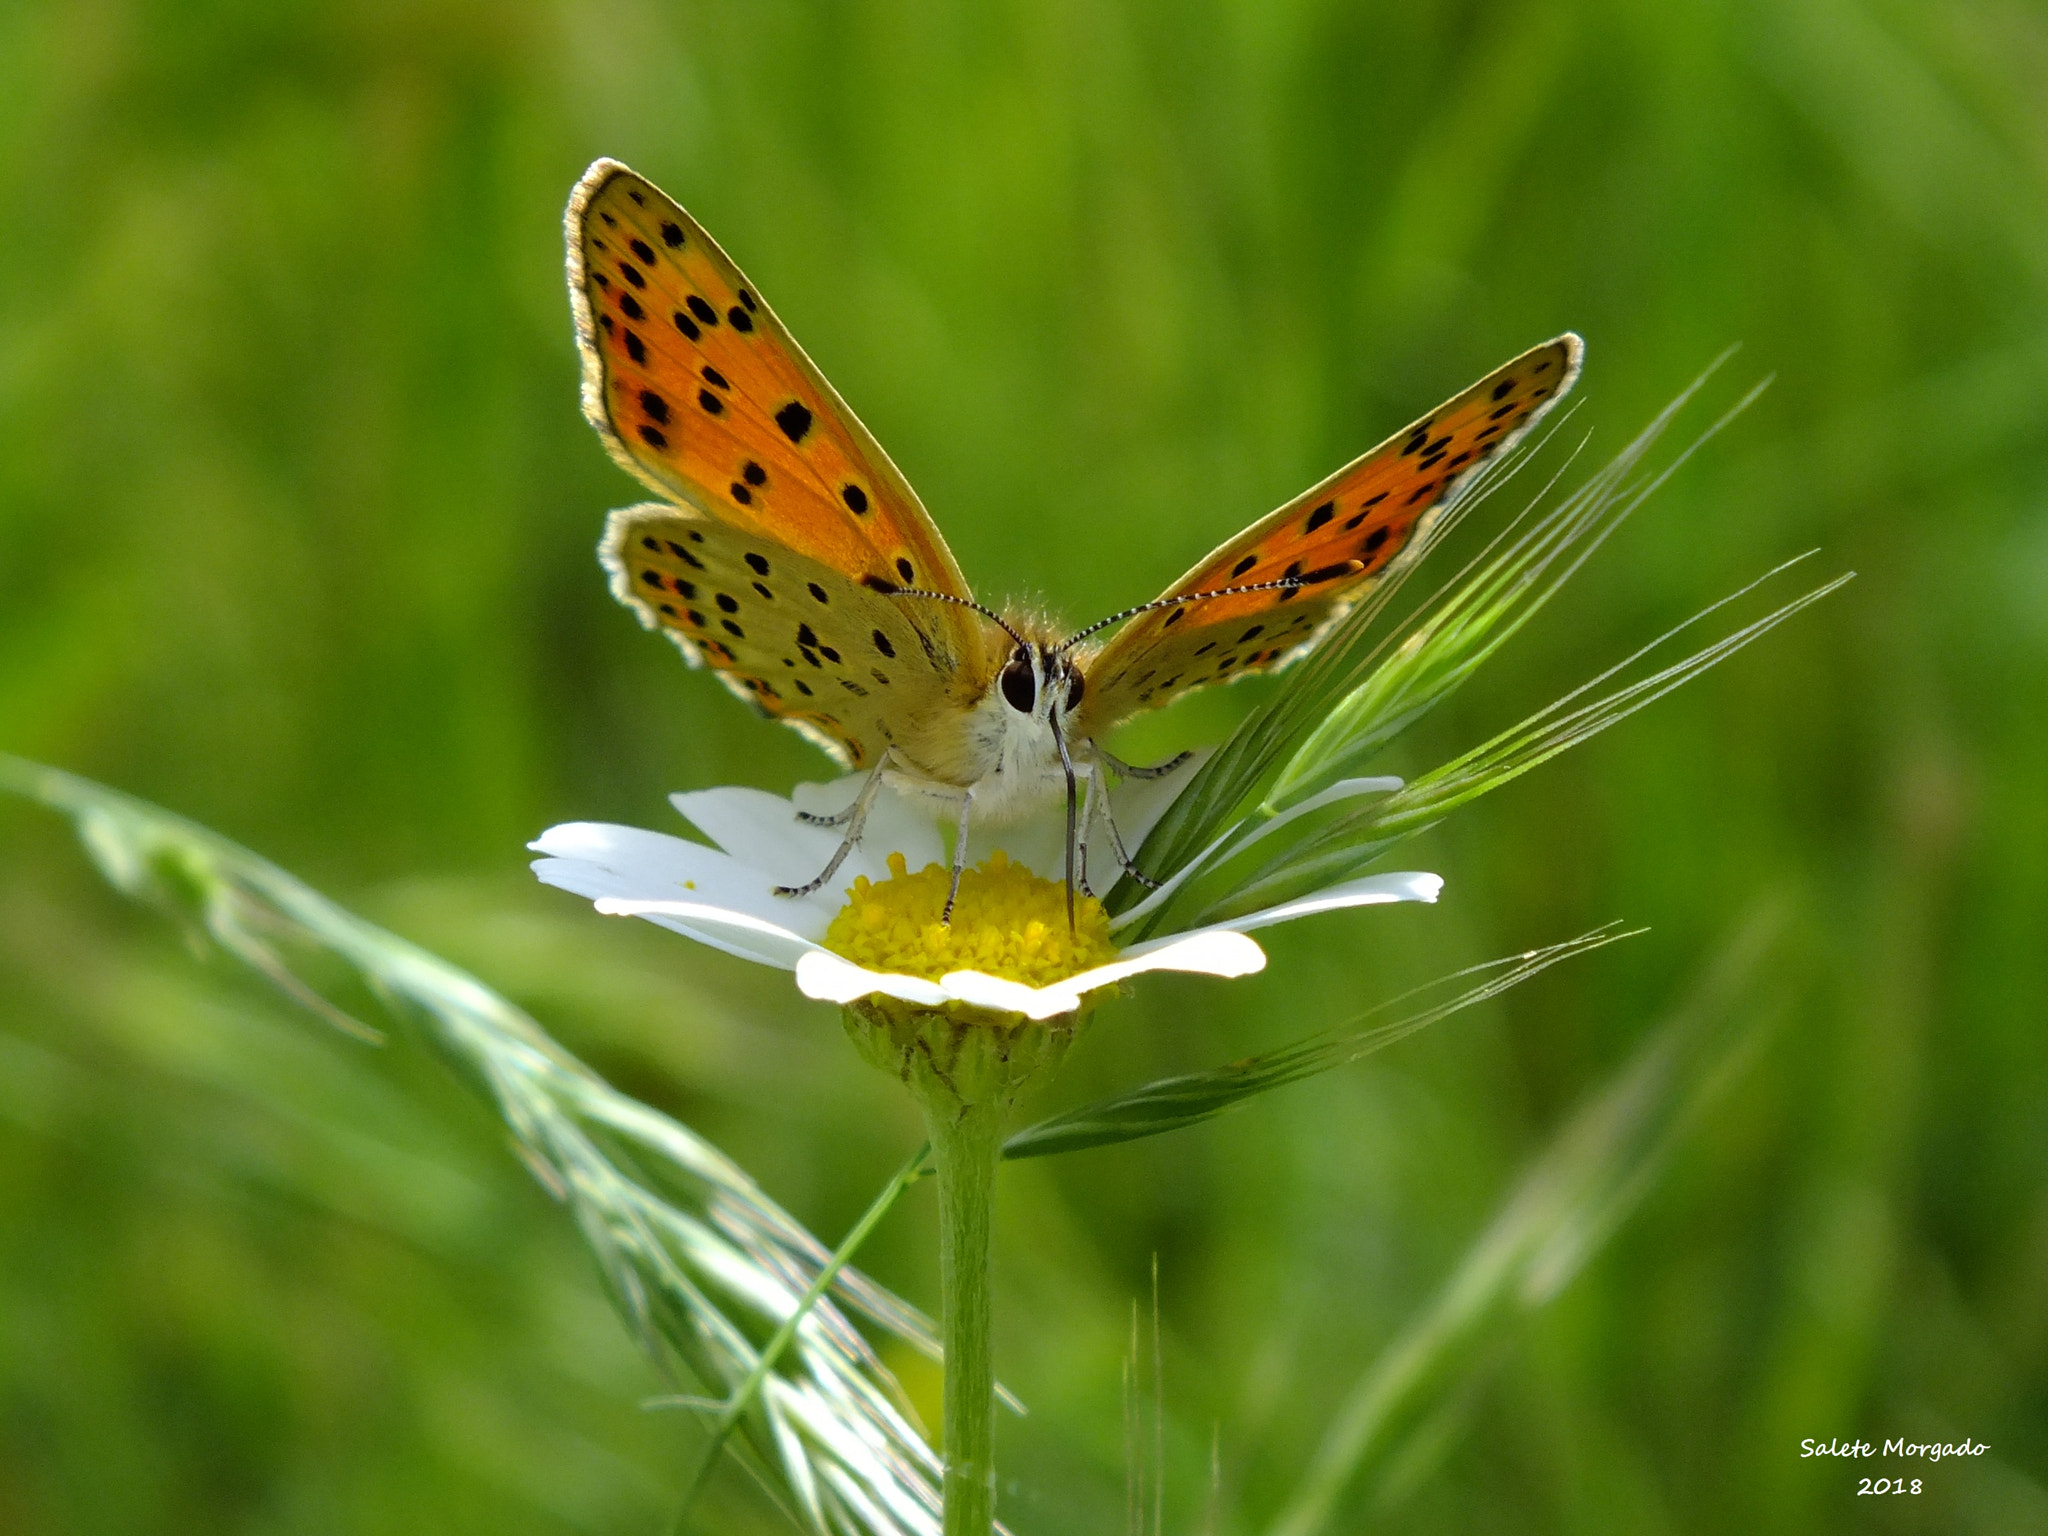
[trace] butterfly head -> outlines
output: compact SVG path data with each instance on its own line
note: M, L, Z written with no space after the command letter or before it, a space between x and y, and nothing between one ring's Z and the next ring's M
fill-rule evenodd
M997 678L997 690L1009 710L1015 715L1060 726L1080 707L1085 691L1085 678L1072 657L1055 644L1033 639L1018 639Z

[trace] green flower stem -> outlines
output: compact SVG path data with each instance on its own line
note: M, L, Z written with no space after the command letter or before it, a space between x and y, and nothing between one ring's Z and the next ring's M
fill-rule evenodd
M991 1266L993 1193L1005 1119L1022 1088L1056 1066L1073 1040L1078 1015L1039 1023L955 1005L933 1009L874 995L847 1005L843 1017L849 1036L865 1059L904 1082L924 1112L937 1180L941 1215L941 1330L944 1350L943 1491L945 1536L989 1536L995 1519L994 1402L991 1325Z
M991 1326L991 1223L995 1175L1001 1155L1002 1108L998 1104L948 1105L931 1097L924 1102L937 1178L940 1209L940 1268L944 1357L943 1438L944 1536L988 1536L995 1516L995 1471L993 1455L994 1386Z

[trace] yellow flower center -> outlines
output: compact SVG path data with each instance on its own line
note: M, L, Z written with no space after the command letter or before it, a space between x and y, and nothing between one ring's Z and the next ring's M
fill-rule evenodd
M901 853L888 855L890 878L878 883L858 876L844 908L834 917L823 942L831 950L867 970L937 979L951 971L972 970L1033 986L1045 986L1112 960L1117 951L1109 936L1107 915L1096 898L1076 894L1074 930L1068 928L1065 885L1038 877L997 850L984 864L965 870L950 925L941 922L952 871L934 862L912 875Z

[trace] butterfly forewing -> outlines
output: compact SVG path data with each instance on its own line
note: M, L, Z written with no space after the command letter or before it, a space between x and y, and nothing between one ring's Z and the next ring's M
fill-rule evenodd
M1131 620L1089 664L1084 732L1098 734L1134 712L1162 705L1189 689L1276 667L1292 657L1421 545L1420 538L1482 465L1522 436L1574 384L1582 351L1578 337L1567 334L1518 357L1214 551L1163 595L1170 597L1302 578L1304 583L1156 609Z
M727 686L771 717L793 725L848 767L870 766L904 723L921 721L947 700L948 676L904 606L846 578L843 573L783 545L690 510L647 503L611 514L601 552L617 597L678 643L692 662L710 666Z
M582 178L566 215L571 288L584 360L584 410L617 459L655 490L731 529L758 551L785 550L851 584L866 577L968 597L966 583L939 533L900 474L784 329L747 279L691 217L649 183L616 162L600 161ZM918 635L917 654L945 672L980 669L981 632L963 609L928 602L901 605ZM700 647L715 666L719 660L709 638Z

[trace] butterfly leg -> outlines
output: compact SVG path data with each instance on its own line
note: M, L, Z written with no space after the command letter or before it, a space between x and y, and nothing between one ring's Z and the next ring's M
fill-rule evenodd
M1101 819L1107 830L1112 850L1123 871L1147 889L1158 889L1163 882L1151 878L1140 870L1125 845L1114 819L1103 771L1103 763L1120 772L1128 771L1123 766L1098 748L1098 761L1090 767L1090 803L1092 808L1099 796ZM1160 769L1146 771L1143 776L1157 777L1189 756L1185 753ZM1083 850L1083 868L1085 873L1086 844L1084 839Z
M941 924L949 926L966 865L969 842L969 822L974 790L970 787L961 791L949 891L941 918Z
M891 755L886 749L870 774L869 779L846 810L831 818L813 818L799 811L798 819L825 826L845 824L848 829L838 848L816 878L801 886L775 886L772 894L792 898L810 895L822 888L833 876L860 841L868 814L883 783Z
M1176 770L1192 757L1193 752L1185 751L1166 761L1156 765L1143 767L1125 763L1097 746L1093 746L1098 759L1121 778L1145 780L1155 780L1166 776Z
M805 825L827 828L837 827L845 825L852 819L859 803L858 799L836 813L825 815L803 811L797 811L796 816L797 821Z

